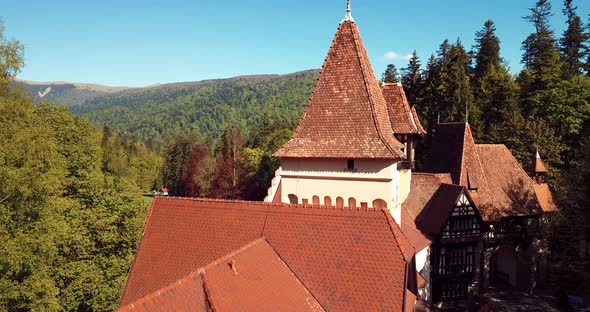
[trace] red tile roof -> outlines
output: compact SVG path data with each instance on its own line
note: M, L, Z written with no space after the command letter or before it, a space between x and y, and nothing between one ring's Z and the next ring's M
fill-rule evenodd
M523 216L539 215L543 212L539 201L535 193L533 181L527 174L505 145L501 144L477 144L477 151L480 156L485 175L489 182L487 187L481 191L489 196L486 200L473 196L484 220L496 220L500 217Z
M118 309L119 312L127 312L134 311L138 312L159 311L197 311L209 312L209 304L205 295L203 282L201 276L198 272L194 272L175 282L148 295Z
M264 237L280 258L324 309L332 311L385 310L401 310L404 299L406 266L404 237L400 237L388 213L383 210L350 210L319 208L305 208L301 205L276 204L255 202L225 201L177 198L156 198L152 207L121 302L126 305L182 278L213 261L240 248L249 242Z
M344 20L339 27L318 77L307 105L292 139L274 154L279 157L363 158L402 159L406 156L401 151L403 145L394 137L388 115L386 103L364 47L356 23Z
M401 214L401 229L404 234L408 239L414 248L416 252L418 252L431 245L431 240L418 230L416 226L415 219L409 213L405 207L402 207Z
M450 173L454 184L458 184L466 186L470 189L477 189L481 187L485 187L486 182L483 174L483 170L477 153L469 124L465 123L442 123L437 126L435 135L431 144L430 157L426 165L426 171L436 173Z
M548 185L546 183L538 184L535 183L533 186L534 186L535 193L544 212L555 212L559 210L553 201L551 192Z
M402 208L407 211L410 216L415 220L431 199L442 183L452 183L450 176L447 174L440 174L424 173L412 172L410 187L410 192L407 198L402 204ZM403 215L402 220L403 222Z
M430 235L440 233L442 228L447 221L460 196L465 190L463 186L448 184L441 184L440 186L426 206L422 211L416 220L416 224L421 231Z
M410 107L403 88L401 84L397 83L385 83L383 86L382 92L387 105L389 117L393 131L397 134L422 134L426 133L419 121L416 111L414 107L410 108Z
M207 311L208 306L218 311L325 311L318 303L264 239L259 239L246 245L241 249L218 260L194 272L165 288L123 307L118 311Z
M522 216L536 216L542 212L539 200L535 194L532 181L507 148L501 144L475 144L468 123L445 123L438 125L430 151L431 159L427 160L426 171L439 173L446 172L450 173L454 184L455 183L477 191L469 192L485 221L493 221L501 217Z

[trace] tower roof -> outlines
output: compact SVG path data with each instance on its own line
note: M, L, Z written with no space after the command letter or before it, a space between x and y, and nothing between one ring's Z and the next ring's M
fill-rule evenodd
M530 172L533 173L546 173L549 171L548 170L544 164L544 163L537 149L535 157L533 161L530 166Z
M339 26L327 56L317 79L311 95L292 139L280 148L275 155L279 157L318 158L365 158L402 159L406 157L401 150L403 146L394 136L388 115L386 103L372 68L355 21L345 18Z
M386 102L393 132L397 134L422 134L426 133L419 120L415 108L410 106L401 83L385 83L383 86L382 92Z

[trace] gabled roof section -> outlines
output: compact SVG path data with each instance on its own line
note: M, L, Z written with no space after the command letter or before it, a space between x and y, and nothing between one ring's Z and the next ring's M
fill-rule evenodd
M437 126L435 135L433 139L430 151L430 157L426 164L426 171L434 173L450 173L454 184L464 185L471 190L476 190L481 187L485 187L486 181L470 128L469 123L442 123Z
M138 312L161 311L171 312L176 311L183 311L208 312L210 307L205 294L202 277L198 272L194 272L179 280L146 296L119 308L117 312L127 312L134 311Z
M325 310L336 311L384 310L391 311L401 311L405 296L405 277L407 264L404 238L398 236L388 212L380 209L348 210L311 206L235 201L227 201L164 197L159 197L154 200L121 302L123 306L127 305L183 278L189 274L241 248L250 242L264 238L275 253L302 285ZM209 281L206 269L204 282L211 291L211 302L216 303L215 283ZM239 276L240 264L239 258L236 263Z
M416 220L417 226L421 231L430 235L439 233L442 227L446 222L451 212L463 191L464 191L464 187L458 185L446 184L442 184L433 196L427 205L422 211Z
M392 128L395 134L422 134L426 133L419 120L416 111L414 107L410 107L402 85L399 83L385 83L382 88L382 92L387 105L388 113Z
M325 311L289 269L272 248L265 239L259 239L246 245L237 251L217 260L164 288L121 308L119 312L136 311L209 311L209 308L219 311Z
M401 150L403 146L394 136L388 116L387 107L360 36L356 23L346 20L340 24L327 56L317 79L311 95L292 139L285 144L274 155L280 157L317 158L363 158L402 159L406 157Z
M416 228L415 220L403 206L401 212L401 229L404 234L413 246L416 252L418 252L431 245L432 241L428 238L421 232Z
M424 173L412 172L410 188L410 192L405 200L402 204L402 208L407 211L413 220L417 218L439 188L444 183L451 184L452 180L449 174L440 174ZM403 221L403 214L402 216L402 223Z
M527 174L505 145L501 144L478 144L476 147L481 160L485 175L489 183L481 195L488 194L488 200L481 200L479 204L477 196L473 196L484 220L495 220L501 217L528 216L540 215L543 211L540 203L534 188L534 183Z
M540 184L533 184L535 192L537 198L544 212L555 212L559 210L553 201L551 192L549 188L548 184L544 183Z

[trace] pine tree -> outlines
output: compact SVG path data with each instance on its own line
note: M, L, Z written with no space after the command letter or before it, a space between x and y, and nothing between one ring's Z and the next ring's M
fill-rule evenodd
M446 88L443 100L441 110L446 121L452 122L465 121L469 120L475 135L479 132L476 130L479 126L479 110L473 101L473 96L470 82L470 78L468 74L470 70L470 58L459 39L452 45L448 51L446 58Z
M559 52L554 34L549 25L549 18L552 14L550 0L537 0L535 7L531 8L531 14L524 18L535 26L535 32L529 35L523 43L523 47L524 53L522 59L526 69L530 72L532 80L530 85L523 86L523 96L526 98L535 92L546 88L560 79L561 73L561 65Z
M382 82L385 83L394 83L399 82L399 75L396 66L393 64L388 64L386 69L382 75Z
M411 106L415 105L418 101L421 92L422 78L422 74L420 60L415 50L410 59L407 67L402 69L402 78L401 78L405 93L409 103Z
M501 66L502 60L500 56L500 41L495 33L496 29L493 20L487 20L484 25L484 28L476 33L476 45L475 47L476 51L474 73L476 79L484 76L490 67L493 66L497 68Z
M474 101L481 111L482 131L480 138L487 143L504 143L515 135L514 130L518 125L514 123L521 122L520 109L517 102L517 94L518 88L507 68L502 63L502 59L500 55L500 40L496 35L493 20L486 21L482 30L476 32L475 60L474 77L472 84L474 93Z
M564 32L560 42L561 56L564 63L563 68L564 78L570 78L581 73L585 65L584 62L584 58L588 49L587 42L590 36L584 30L584 26L580 17L576 14L577 7L572 5L573 0L565 0L563 12L567 19L567 28Z

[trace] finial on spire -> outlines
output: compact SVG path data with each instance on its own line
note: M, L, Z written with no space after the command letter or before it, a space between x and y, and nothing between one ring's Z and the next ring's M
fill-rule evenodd
M347 6L345 18L344 17L343 22L346 21L354 22L354 20L351 13L351 0L347 0Z

